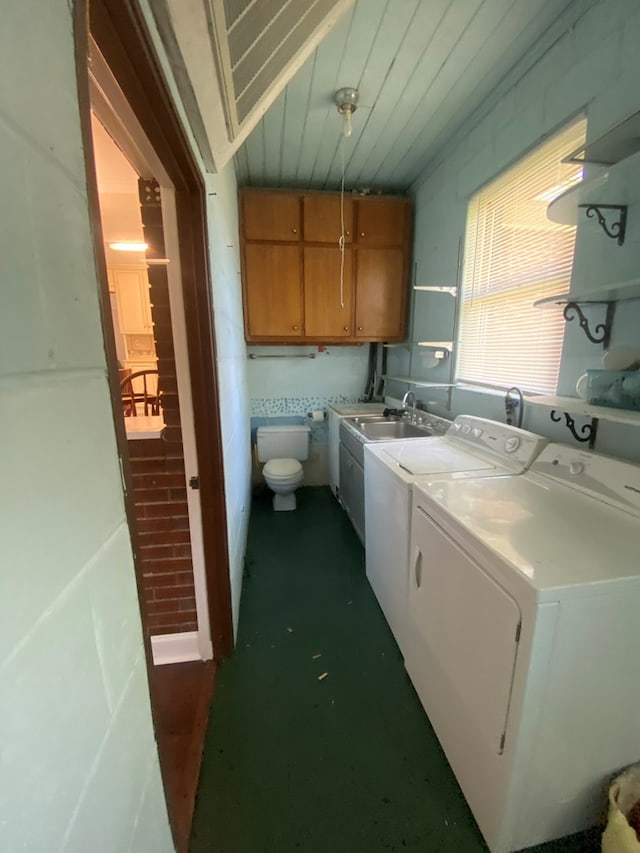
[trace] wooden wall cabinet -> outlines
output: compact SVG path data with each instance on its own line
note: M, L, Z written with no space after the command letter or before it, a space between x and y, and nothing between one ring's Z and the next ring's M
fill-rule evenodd
M405 335L411 217L410 200L400 197L364 197L335 193L245 189L240 192L243 292L246 340L251 343L362 343L370 341L402 341ZM344 226L344 253L339 248L343 222Z
M335 338L348 339L354 337L353 316L353 253L351 248L345 248L343 273L341 278L341 253L334 247L304 246L303 254L305 337L316 338Z
M241 194L241 218L245 240L286 242L299 241L301 230L301 206L299 196L275 191L245 192Z
M303 301L300 256L299 247L285 244L255 243L247 242L244 247L244 278L252 284L245 291L245 329L248 337L285 338L301 338L303 331Z

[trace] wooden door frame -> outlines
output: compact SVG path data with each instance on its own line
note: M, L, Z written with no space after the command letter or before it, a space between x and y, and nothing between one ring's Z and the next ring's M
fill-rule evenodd
M202 534L208 595L208 604L214 659L221 660L233 651L233 632L222 449L212 301L207 254L205 192L202 176L184 134L140 11L132 0L74 0L74 25L80 110L90 199L90 216L93 233L99 235L101 230L90 123L89 81L87 67L89 31L98 46L144 132L163 165L174 187L180 251L180 260L196 440L202 521ZM107 323L109 296L104 249L96 245L105 345L110 363L116 365L114 340ZM126 460L126 437L122 418L115 417L120 456ZM112 380L111 393L115 413L121 413L120 387ZM124 465L124 479L129 505L132 492L131 471ZM131 529L133 506L126 506ZM151 655L147 644L147 661Z

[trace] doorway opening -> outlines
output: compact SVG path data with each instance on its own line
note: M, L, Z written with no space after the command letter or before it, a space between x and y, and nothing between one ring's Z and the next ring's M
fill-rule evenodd
M112 82L94 45L91 74L93 147L109 289L109 297L126 436L126 448L131 468L136 537L137 562L142 592L140 604L144 631L150 635L154 662L159 663L212 658L201 529L195 445L184 317L180 294L179 258L168 254L167 247L177 245L177 236L165 229L163 211L172 207L172 186L161 187L139 149L131 154L135 167L129 158L131 132L124 135L103 90Z
M89 6L77 3L76 37L82 114L94 229L97 238L96 253L102 285L103 324L111 371L110 379L117 434L122 455L131 528L135 530L132 485L122 413L122 400L109 307L108 279L93 166L90 120L92 106L126 155L138 174L157 181L162 191L155 211L161 213L165 250L149 260L170 259L169 265L147 265L149 278L167 276L176 364L176 381L188 374L188 381L179 385L181 427L185 452L191 446L194 459L185 459L186 475L198 500L194 501L194 513L200 515L206 608L208 612L213 658L219 661L233 651L233 640L224 480L212 300L208 269L204 180L185 137L138 6L129 0L94 0ZM186 440L192 416L193 444ZM200 600L197 575L195 579L196 603ZM192 507L188 507L193 544Z
M232 652L233 640L221 439L211 296L207 264L204 186L156 61L138 8L127 0L93 0L89 9L83 1L74 5L79 95L88 178L89 203L99 275L103 331L128 522L131 532L144 634L151 703L169 812L178 850L186 850L213 678L199 690L184 689L187 669L200 666L213 675L208 659L220 660ZM100 167L92 155L100 133L123 157L136 188L128 193L136 197L145 254L119 254L106 243L122 241L108 234L107 198L99 202ZM154 666L153 659L195 661L178 665L179 677L159 685L157 673L177 670L172 666ZM148 392L143 395L135 367L150 371ZM174 724L188 729L186 738L175 738Z

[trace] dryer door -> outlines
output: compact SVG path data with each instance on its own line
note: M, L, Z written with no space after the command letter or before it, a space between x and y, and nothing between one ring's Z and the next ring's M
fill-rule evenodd
M483 750L497 754L502 753L518 645L521 617L518 605L419 505L413 509L410 558L409 609L419 651L407 665L415 687L452 764L449 750L464 751L464 741L469 737Z

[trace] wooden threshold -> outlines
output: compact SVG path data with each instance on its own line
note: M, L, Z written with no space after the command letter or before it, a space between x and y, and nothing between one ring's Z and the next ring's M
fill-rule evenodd
M154 686L156 734L165 787L166 801L175 840L177 853L187 853L208 718L213 695L216 666L213 661L199 662L154 666L150 675Z

